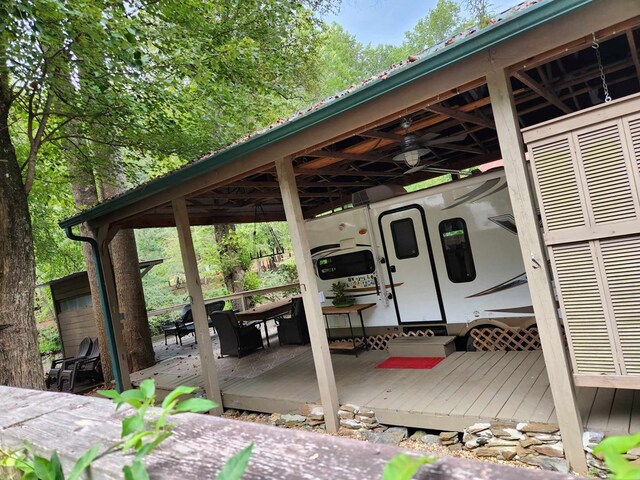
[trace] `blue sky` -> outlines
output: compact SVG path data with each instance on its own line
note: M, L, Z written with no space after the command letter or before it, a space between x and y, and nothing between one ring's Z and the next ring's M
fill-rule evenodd
M374 45L380 43L400 44L404 37L404 32L412 29L418 19L426 15L427 11L436 5L437 0L342 0L340 11L337 15L326 16L327 21L335 21L342 25L348 32L356 36L359 41L365 44L370 43ZM523 0L495 0L491 2L492 11L501 12Z

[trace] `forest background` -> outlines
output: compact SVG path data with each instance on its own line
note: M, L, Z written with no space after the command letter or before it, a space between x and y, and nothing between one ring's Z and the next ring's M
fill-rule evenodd
M253 43L261 40L260 36L283 33L246 30L245 34L214 46L219 57L212 75L203 76L200 71L213 68L207 64L188 66L201 75L176 88L163 84L160 91L150 91L132 107L157 125L152 128L146 125L133 135L101 144L98 137L121 127L99 123L99 132L52 137L39 149L37 169L30 173L29 164L33 145L28 140L14 142L24 181L31 182L28 201L33 233L37 285L86 269L81 244L67 239L57 222L75 213L80 205L72 187L77 181L77 164L89 162L98 200L166 173L208 152L223 148L234 141L300 109L374 75L467 27L483 22L494 13L487 1L439 0L434 8L426 11L412 30L405 32L402 44L363 44L336 22L326 24L321 18L340 8L339 1L310 1L292 14L299 18L288 20L297 30L285 54L298 56L294 63L277 55L265 54ZM193 236L206 299L237 291L258 289L289 283L295 280L295 265L285 252L276 263L263 261L263 269L252 259L256 254L272 252L278 241L287 253L291 248L285 223L260 223L260 214L257 210L255 224L193 227ZM187 297L177 236L174 228L155 228L134 231L139 260L163 259L163 263L154 267L142 280L147 311L187 302ZM60 344L48 288L36 288L35 307L40 353L59 352ZM16 105L11 114L14 137L29 129L29 110L23 105ZM152 334L161 333L161 324L175 317L174 313L149 318ZM174 3L172 15L185 14L192 2ZM186 64L192 63L193 48L177 52ZM134 52L134 60L142 64L156 60ZM105 178L118 178L117 190L106 188ZM221 10L238 8L237 1L213 2L226 5ZM255 27L269 28L269 21L259 21ZM275 16L284 2L267 2L281 5L272 7ZM446 175L435 182L449 180ZM411 189L425 188L422 183ZM241 82L235 76L244 76Z

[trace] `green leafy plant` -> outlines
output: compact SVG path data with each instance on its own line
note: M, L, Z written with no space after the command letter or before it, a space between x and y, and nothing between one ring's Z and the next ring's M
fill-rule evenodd
M418 456L413 456L405 454L400 454L393 457L385 466L383 473L382 480L408 480L412 478L422 465L434 463L438 459L434 457Z
M331 290L334 296L332 302L334 306L349 306L354 303L354 299L351 297L347 297L345 293L347 286L346 282L338 281L331 284Z
M142 381L138 389L127 390L121 393L114 390L100 390L100 394L113 400L116 405L116 410L125 405L131 406L135 413L122 419L121 440L107 448L101 454L99 445L90 448L77 460L69 474L65 475L57 453L53 452L50 458L39 456L29 444L20 449L9 452L0 451L0 467L21 474L18 478L25 480L77 480L94 460L114 452L133 453L132 463L123 467L124 480L149 480L149 475L142 460L172 434L172 426L168 421L170 416L188 412L195 413L206 412L218 406L215 402L201 398L188 398L183 400L179 397L195 393L196 387L179 386L167 395L162 402L160 409L148 416L148 410L156 404L155 382L151 379ZM249 446L232 456L218 474L215 480L237 480L241 478L248 464L254 444Z
M593 450L594 455L601 455L604 459L605 463L611 474L610 478L616 480L632 480L640 478L640 466L630 463L624 456L628 451L636 447L640 446L640 433L623 436L614 436L608 437L601 441Z

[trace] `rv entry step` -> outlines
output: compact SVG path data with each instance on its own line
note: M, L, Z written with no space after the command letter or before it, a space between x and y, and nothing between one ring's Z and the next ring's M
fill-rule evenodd
M408 357L445 357L456 351L455 342L455 336L416 336L414 337L398 337L391 340L387 343L387 348L391 356Z

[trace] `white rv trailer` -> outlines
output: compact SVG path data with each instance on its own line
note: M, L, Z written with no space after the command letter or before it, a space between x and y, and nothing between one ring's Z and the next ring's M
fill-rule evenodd
M377 303L363 312L367 334L418 326L444 326L449 335L465 335L474 327L483 325L528 327L534 323L533 310L504 173L501 169L412 193L398 193L398 187L383 192L377 187L358 196L365 204L368 197L385 196L392 197L352 208L306 221L306 226L319 287L325 299L323 305L331 305L331 286L335 281L347 282L347 295L357 298L357 303ZM348 327L345 317L331 315L328 320L332 329Z

